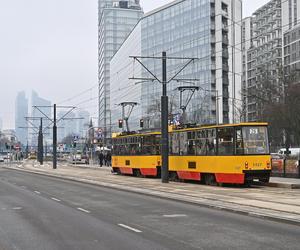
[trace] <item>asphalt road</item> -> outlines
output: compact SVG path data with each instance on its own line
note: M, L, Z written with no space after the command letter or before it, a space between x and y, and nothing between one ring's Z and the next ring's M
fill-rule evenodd
M183 203L166 200L80 183L49 177L0 168L0 250L20 249L25 250L35 250L78 249L82 250L93 249L152 249L253 249L299 249L300 227L236 214Z

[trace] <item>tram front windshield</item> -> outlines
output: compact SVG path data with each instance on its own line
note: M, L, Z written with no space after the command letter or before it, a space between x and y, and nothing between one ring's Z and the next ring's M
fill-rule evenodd
M267 127L263 126L248 126L242 128L244 152L245 155L258 155L269 154L269 149L268 136Z

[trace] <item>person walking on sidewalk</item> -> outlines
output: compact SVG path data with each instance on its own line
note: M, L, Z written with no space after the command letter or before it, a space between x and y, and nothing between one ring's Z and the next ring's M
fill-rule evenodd
M104 165L107 166L108 166L107 161L107 151L104 156Z
M99 156L99 164L101 168L103 165L104 155L102 151L100 151Z
M111 154L109 150L106 155L107 166L111 166Z

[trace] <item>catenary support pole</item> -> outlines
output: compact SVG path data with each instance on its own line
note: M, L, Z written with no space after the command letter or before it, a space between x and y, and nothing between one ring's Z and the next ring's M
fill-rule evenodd
M161 175L162 183L168 183L169 181L169 151L168 130L168 106L167 85L167 65L166 52L162 52L162 92L161 103L162 109L161 126L162 142L161 140L162 150L162 162Z
M56 169L57 167L57 133L56 116L56 104L54 104L54 108L53 115L54 115L53 122L53 169Z

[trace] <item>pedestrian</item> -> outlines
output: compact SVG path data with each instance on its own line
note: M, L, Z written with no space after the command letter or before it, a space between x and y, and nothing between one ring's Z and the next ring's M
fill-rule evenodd
M107 166L108 166L107 163L107 153L105 153L104 158L104 165Z
M107 162L107 166L111 166L111 153L108 151L106 155Z
M104 156L102 151L100 151L99 156L99 164L101 168L103 165Z

